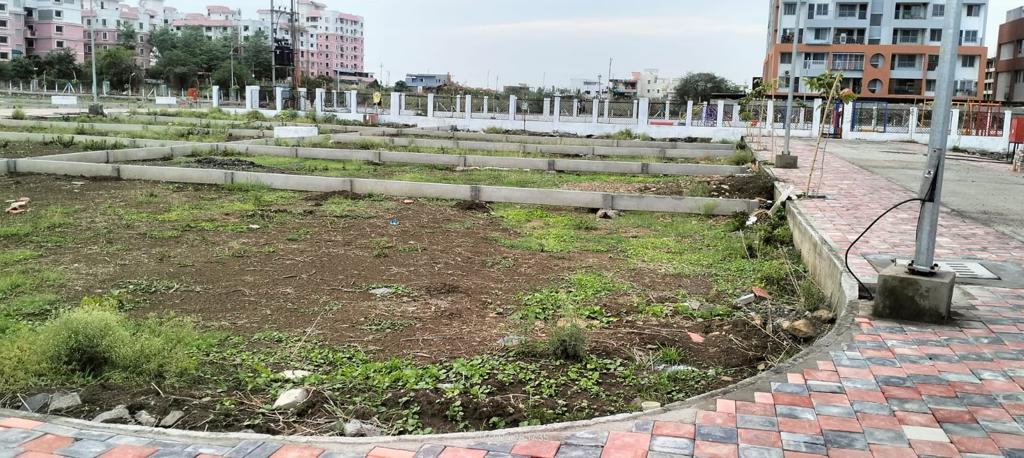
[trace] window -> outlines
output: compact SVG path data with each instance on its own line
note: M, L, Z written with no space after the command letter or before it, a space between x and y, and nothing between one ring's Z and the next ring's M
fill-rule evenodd
M34 48L35 43L34 40L35 39L26 39L26 47L29 48Z
M837 8L837 16L840 18L853 18L857 17L858 13L858 5L854 4L839 4Z
M926 92L934 92L936 87L936 81L932 79L928 79L930 80L926 80L925 89Z
M969 17L979 17L981 14L981 5L973 4L975 5L966 5L966 15Z
M55 43L55 47L58 48L64 48L65 46L65 42L62 40L57 40Z
M107 40L108 38L108 33L106 32L102 32L102 36L101 34L103 40Z
M915 29L896 29L894 31L893 44L915 44L920 43L920 37L919 30Z
M58 34L63 34L64 30L64 26L60 25L56 25L54 31Z
M0 36L0 44L7 44L8 42L8 37L6 36Z
M895 69L915 69L917 66L917 55L905 54L898 54L894 56L893 63Z
M9 60L10 56L8 52L0 52L0 60Z
M60 10L54 10L53 13L55 18L62 18L63 16L62 11Z
M941 29L930 29L929 41L934 42L941 42L942 34L943 30Z
M816 7L816 12L815 12L817 16L827 16L829 13L829 4L827 3L822 3L824 4L819 4L815 5Z
M0 3L0 11L5 11L7 10L7 6L6 3Z
M0 20L0 28L7 28L8 26L8 21L6 20Z
M978 43L978 30L964 30L963 33L963 43Z
M787 16L791 16L796 15L797 10L797 6L796 3L785 3L783 7L783 14Z
M932 7L932 16L935 17L942 17L944 16L945 6L944 4L934 4Z
M814 39L820 41L829 39L829 35L830 29L826 28L815 28L814 31Z
M964 68L974 68L977 64L977 55L962 55L961 58L961 66Z
M792 62L792 54L790 53L782 53L780 56L780 64L791 64Z

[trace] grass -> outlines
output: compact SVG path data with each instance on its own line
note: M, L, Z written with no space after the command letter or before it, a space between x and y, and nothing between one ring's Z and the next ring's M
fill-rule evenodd
M150 129L145 129L128 131L110 130L80 124L73 126L0 126L0 131L8 132L42 133L54 135L82 135L132 139L202 142L223 142L230 139L227 128L211 128L191 126L183 127L154 126Z
M614 319L597 304L598 300L612 293L627 290L629 286L618 281L606 274L594 272L581 272L569 276L560 285L535 291L524 296L522 307L512 315L512 319L531 322L536 321L553 321L558 319L581 320L593 321L600 324Z

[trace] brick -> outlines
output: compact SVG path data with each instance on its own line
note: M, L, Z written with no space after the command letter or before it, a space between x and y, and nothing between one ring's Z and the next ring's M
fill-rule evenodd
M827 430L853 432L861 432L862 428L859 422L854 418L849 418L825 416L819 416L818 419L819 424L822 430Z
M911 448L909 448L871 444L869 448L875 458L917 458L917 453Z
M155 453L157 450L153 448L142 447L133 445L119 445L100 455L103 458L145 458Z
M970 453L989 454L996 455L1000 454L999 447L992 440L986 437L950 436L951 441L958 451L962 453Z
M785 418L778 418L779 426L780 431L787 432L807 434L820 434L821 430L817 421L811 420L805 420Z
M810 408L814 407L809 396L802 396L783 393L772 393L773 400L776 405L785 405Z
M920 455L926 455L938 457L958 458L960 454L952 444L947 442L939 442L923 440L911 440L911 447Z
M10 428L25 429L33 429L43 424L42 422L32 420L17 418L5 418L0 420L0 427Z
M556 441L536 440L518 442L512 449L511 454L535 458L554 458L559 448L560 443Z
M776 413L773 404L766 404L737 401L736 404L736 413L739 414L763 416L772 416Z
M770 431L747 429L738 429L738 440L740 444L746 444L774 448L781 448L782 446L781 436L778 432Z
M657 436L666 436L688 438L692 439L694 437L695 429L695 425L675 422L656 421L653 430L653 434Z
M851 406L847 395L843 394L824 393L815 392L810 394L812 402L815 406L821 405Z
M19 445L22 450L45 453L51 453L71 445L74 441L72 437L59 436L51 434L45 434L45 435Z
M736 444L728 444L712 442L695 441L694 458L734 458L738 456L738 448Z
M889 429L902 430L900 423L895 417L891 416L858 413L857 418L861 425L866 428Z
M609 433L609 436L605 446L607 448L625 448L648 451L651 438L650 434L614 431Z
M732 413L721 412L699 411L697 417L697 424L705 424L721 426L735 427L736 423L736 415Z
M317 458L323 453L322 449L311 447L288 444L283 446L270 456L273 458ZM414 454L414 452L408 452L409 456L394 456L378 457L381 458L411 458Z
M901 425L928 427L937 428L939 425L935 418L931 414L927 414L912 412L905 412L901 411L899 412L895 412L895 416Z

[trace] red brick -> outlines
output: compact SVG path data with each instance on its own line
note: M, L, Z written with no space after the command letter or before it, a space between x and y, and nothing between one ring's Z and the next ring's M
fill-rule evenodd
M990 439L985 437L949 436L956 449L963 453L973 453L997 455L1001 454L998 446Z
M647 458L647 450L624 448L611 448L605 447L602 451L601 458Z
M747 429L738 429L738 438L740 444L761 446L775 448L782 448L781 436L779 432Z
M876 365L870 365L869 368L874 375L891 376L905 377L907 374L905 370L901 368L897 367L893 367Z
M827 452L830 458L873 458L873 456L870 452L866 451L859 450L843 449L829 448Z
M648 451L651 438L650 434L627 432L612 431L609 435L608 439L606 443L606 447L621 448L627 448Z
M1020 415L1024 415L1024 403L1005 403L1007 404L1002 404L1003 408L1009 413L1015 416Z
M950 372L968 374L972 373L969 367L962 363L950 363L944 362L936 361L932 364L938 371L943 372Z
M895 358L891 351L885 350L865 348L859 350L860 354L866 357L891 358Z
M942 397L957 397L956 391L951 387L947 385L919 384L915 386L922 395Z
M785 405L802 407L813 408L813 405L810 398L811 397L795 395L786 393L772 393L775 405Z
M37 421L25 419L17 418L6 418L1 420L0 421L0 427L14 428L23 429L33 429L43 424Z
M18 454L18 458L63 458L59 456L49 453L30 451L29 452L25 452L19 455Z
M875 458L917 458L917 455L914 450L910 448L891 446L878 445L872 444L869 447Z
M882 386L881 390L884 396L888 398L911 399L921 400L923 398L916 388L910 387Z
M959 382L950 382L950 386L959 393L984 394L990 394L988 389L984 385L980 384L973 383Z
M939 371L935 367L928 365L906 364L901 365L908 374L917 375L932 375L939 376Z
M457 447L447 447L441 453L438 458L482 458L488 453L484 450L480 450Z
M778 420L780 431L794 433L812 434L817 435L821 433L821 429L817 421L811 420L805 420L779 417Z
M19 447L26 451L30 451L46 453L51 453L63 448L71 444L75 441L73 438L48 434L45 435L20 445Z
M851 418L837 417L821 415L817 416L818 422L822 430L827 430L853 432L862 432L862 428L857 419Z
M819 370L828 371L836 371L836 367L833 362L829 361L818 361L817 366Z
M695 430L695 426L691 424L687 424L675 422L656 421L653 430L653 435L679 437L694 439Z
M774 401L771 393L755 392L755 403L774 405Z
M518 442L512 449L511 454L525 456L535 458L554 458L560 446L560 442L555 441L537 440Z
M739 414L764 416L775 416L775 409L773 404L765 404L737 401L736 406L736 413Z
M128 445L120 445L100 455L100 458L144 458L156 452L157 449L136 446Z
M863 401L884 404L888 403L885 397L880 391L874 391L855 389L846 389L846 395L850 401Z
M999 408L992 408L973 406L969 406L968 409L977 419L982 420L1009 421L1013 421L1012 417L1004 410Z
M931 427L936 428L940 427L935 418L930 414L917 413L913 412L897 411L899 412L895 412L895 416L901 425L912 426Z
M999 433L990 433L989 436L1000 448L1017 449L1024 449L1024 436L1020 436L1011 434Z
M911 445L916 452L921 455L926 455L940 457L958 458L961 455L951 443L944 442L917 440L910 440Z
M988 380L983 380L982 383L991 393L1011 393L1024 391L1015 383L1006 381Z
M844 394L825 393L813 392L810 396L814 405L824 405L847 406L851 405L846 395Z
M716 411L719 412L735 414L736 412L736 401L732 400L724 399L716 399Z
M939 423L977 423L976 419L970 411L962 410L932 408L932 414Z
M840 379L838 373L833 371L829 371L809 369L804 369L803 375L806 380L822 381L839 383Z
M794 373L787 373L787 382L797 384L805 384L806 382L802 374Z
M838 375L843 378L853 378L867 380L873 380L873 375L869 369L865 368L857 368L843 367L841 366L837 368Z
M415 452L390 448L376 447L367 454L367 458L411 458L415 456Z
M807 453L791 451L784 451L784 458L821 458L823 455L816 455Z
M732 413L720 412L700 411L697 416L697 424L708 424L713 425L735 427L736 425L736 415Z
M702 441L696 441L695 443L694 458L726 458L737 457L738 451L737 445Z
M902 427L897 419L892 416L871 414L857 413L857 418L863 427L887 429L902 430Z

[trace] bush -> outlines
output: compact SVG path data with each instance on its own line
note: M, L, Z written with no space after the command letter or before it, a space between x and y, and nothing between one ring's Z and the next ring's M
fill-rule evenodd
M265 120L265 116L258 110L251 110L246 112L244 116L245 120L250 121L260 121Z
M574 322L556 327L548 338L547 343L548 349L552 356L558 358L566 360L581 360L587 355L588 340L584 328Z
M737 149L736 151L726 158L726 162L733 165L744 165L753 163L756 161L756 157L754 156L753 152L748 149Z
M274 116L274 119L280 121L294 121L299 118L298 112L294 110L288 109L284 109Z
M25 120L27 116L26 115L25 111L20 107L15 107L13 111L12 112L11 118L15 120Z
M65 312L45 324L36 326L18 325L6 326L6 333L0 341L0 390L5 391L22 389L35 386L70 385L85 379L101 379L132 384L146 384L156 380L169 385L182 381L194 374L199 351L213 342L198 332L191 321L172 317L133 321L114 309L101 305L85 305Z

